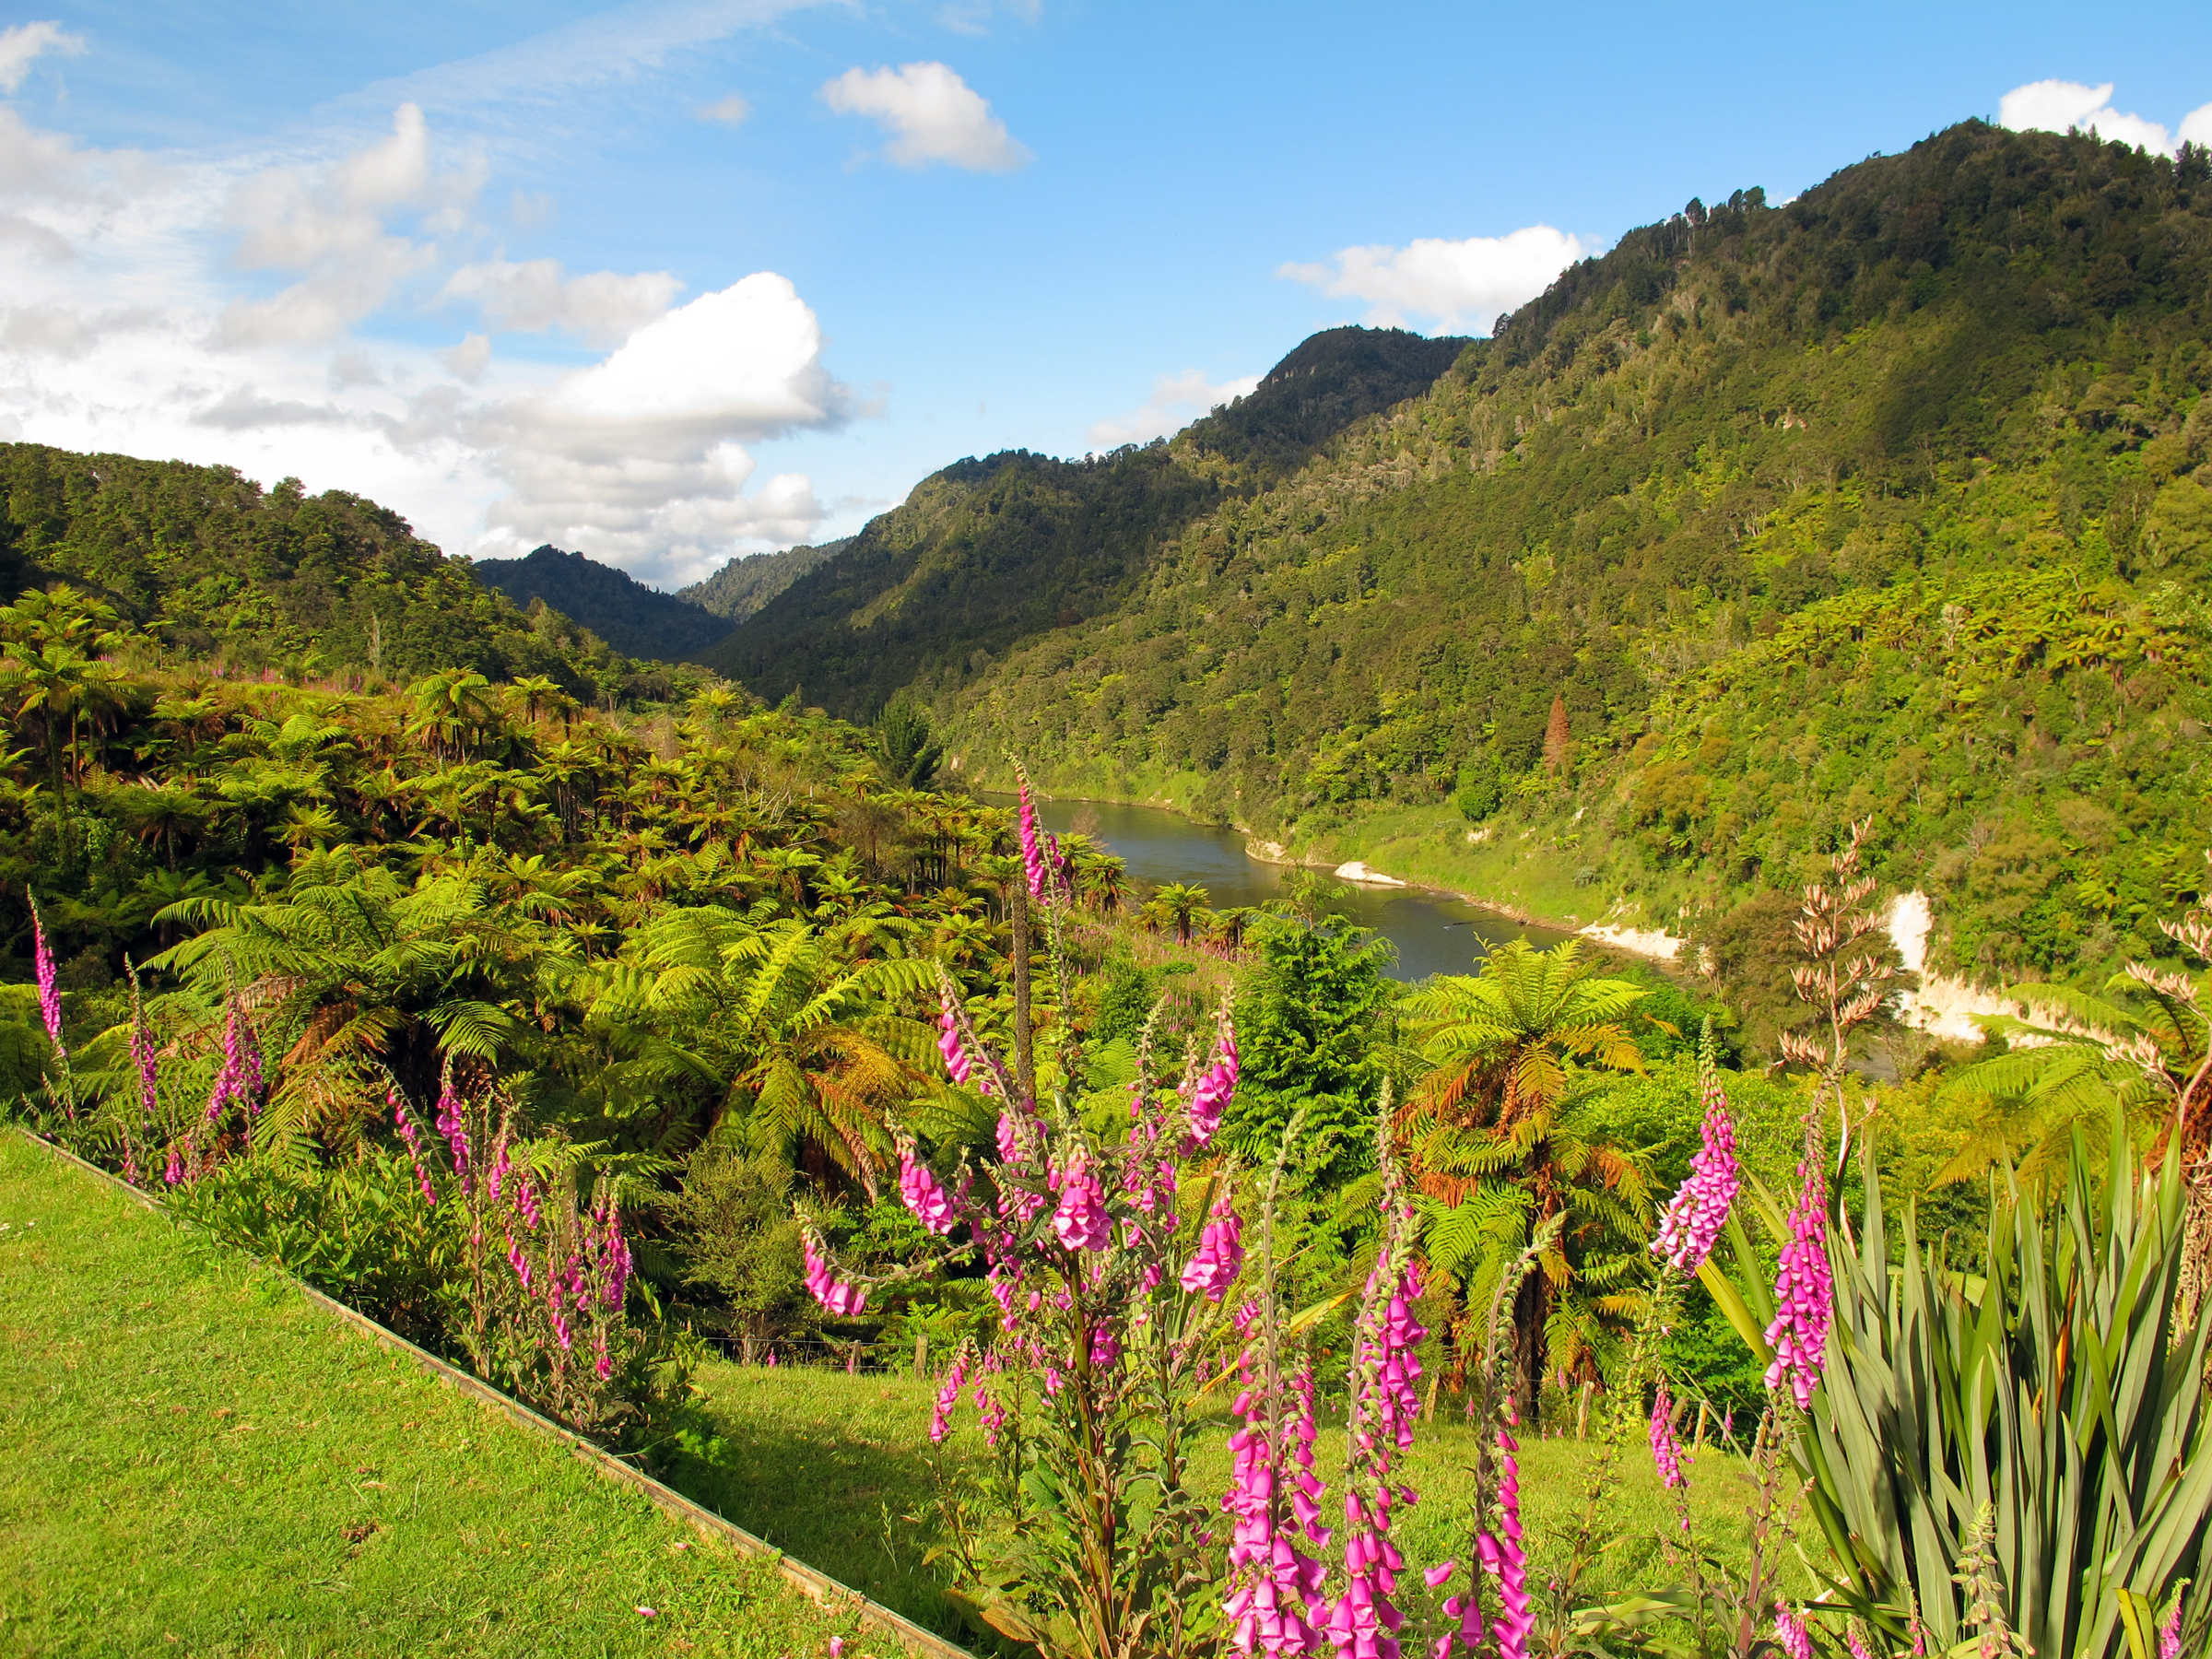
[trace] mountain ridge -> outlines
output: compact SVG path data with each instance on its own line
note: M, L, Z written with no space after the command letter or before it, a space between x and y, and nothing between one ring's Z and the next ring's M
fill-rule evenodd
M546 543L518 559L475 559L472 569L479 580L505 594L524 611L536 599L591 629L618 650L638 658L683 661L715 644L728 633L731 623L682 598L653 589L618 569Z
M1698 933L1811 878L1851 820L1870 820L1874 867L1937 897L1936 965L1994 978L2064 975L2171 950L2151 922L2196 890L2192 847L2212 835L2200 783L2212 773L2212 619L2196 595L2212 563L2212 179L2201 149L2161 159L2088 137L2016 133L1966 122L1898 155L1853 165L1780 209L1751 191L1630 232L1606 255L1576 265L1418 396L1351 424L1270 489L1216 502L1167 538L1119 609L1042 637L934 693L949 747L971 782L1001 782L1009 748L1050 788L1175 803L1331 861L1348 857L1552 915L1641 920ZM1550 759L1545 727L1557 698L1572 737Z
M796 546L775 552L753 554L729 559L710 577L677 590L676 597L735 624L742 624L800 577L845 548L853 538L849 536L813 545Z
M962 676L1009 647L1103 613L1123 599L1169 534L1224 498L1251 493L1296 465L1346 425L1434 383L1474 343L1454 337L1429 338L1402 330L1347 327L1324 331L1298 345L1250 394L1194 422L1173 439L1067 461L1018 450L956 462L924 479L901 505L877 518L698 660L768 696L796 690L835 712L865 719L906 684Z

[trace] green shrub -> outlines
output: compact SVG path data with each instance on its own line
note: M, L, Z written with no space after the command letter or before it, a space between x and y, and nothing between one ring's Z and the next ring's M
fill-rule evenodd
M447 1307L461 1289L465 1242L457 1213L423 1205L412 1165L404 1151L385 1149L329 1168L290 1166L267 1158L241 1158L219 1165L204 1177L169 1193L170 1208L219 1238L288 1271L419 1344L443 1347Z

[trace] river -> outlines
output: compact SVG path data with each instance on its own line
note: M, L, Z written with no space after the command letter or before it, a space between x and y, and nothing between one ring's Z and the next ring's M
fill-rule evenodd
M1248 856L1243 834L1227 827L1203 824L1160 808L1109 803L1040 798L1038 811L1044 827L1056 833L1084 831L1124 861L1129 876L1147 888L1175 881L1205 888L1213 909L1260 905L1278 896L1285 869ZM1357 924L1379 932L1397 948L1391 976L1408 982L1440 972L1469 973L1492 947L1517 936L1546 947L1570 935L1557 930L1525 926L1446 894L1427 890L1347 884L1352 889L1344 906Z

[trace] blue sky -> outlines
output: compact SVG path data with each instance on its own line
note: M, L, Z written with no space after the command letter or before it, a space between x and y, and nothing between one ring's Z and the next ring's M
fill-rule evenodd
M0 12L0 434L211 462L375 495L452 550L508 554L549 538L673 584L743 550L848 532L949 459L1014 446L1069 454L1170 429L1259 373L1314 329L1353 320L1478 333L1569 258L1684 204L1756 182L1779 201L1847 163L1971 115L2095 124L2167 145L2212 104L2212 6L2138 7L2124 30L2080 5L1856 8L1069 4L1057 0L936 0L923 4L264 4L57 5Z

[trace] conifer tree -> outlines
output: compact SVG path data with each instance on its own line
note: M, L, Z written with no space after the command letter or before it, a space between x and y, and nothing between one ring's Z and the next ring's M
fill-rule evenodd
M1562 694L1555 694L1544 738L1543 763L1547 771L1565 771L1570 757L1571 734L1568 715Z

